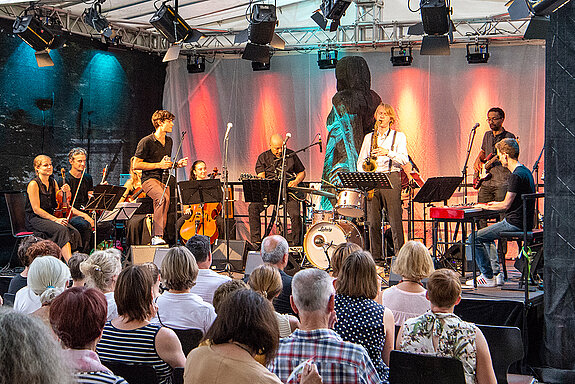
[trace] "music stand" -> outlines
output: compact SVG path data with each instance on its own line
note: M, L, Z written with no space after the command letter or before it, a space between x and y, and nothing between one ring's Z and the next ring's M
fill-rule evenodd
M200 204L202 215L201 224L202 222L202 229L205 229L204 205L206 203L211 203L222 202L223 198L222 184L219 179L207 179L205 180L192 180L179 182L178 187L180 192L181 204L186 205L193 205ZM177 232L175 237L178 237Z
M96 248L97 242L97 227L96 212L97 210L106 211L110 211L114 209L126 191L126 188L122 186L118 186L103 184L99 184L94 187L93 195L83 210L87 211L91 211L95 225L94 226L94 245Z
M110 211L104 211L97 222L103 222L119 220L128 220L132 217L142 204L138 202L125 202L123 203L118 203L114 209Z
M447 199L448 201L459 186L463 180L463 177L436 177L428 178L416 195L412 201L426 204L425 203L444 201L444 204L447 205Z
M268 223L267 208L271 205L277 205L280 185L280 181L276 179L243 179L242 184L244 195L244 201L248 203L263 203L264 209L264 228L268 228Z

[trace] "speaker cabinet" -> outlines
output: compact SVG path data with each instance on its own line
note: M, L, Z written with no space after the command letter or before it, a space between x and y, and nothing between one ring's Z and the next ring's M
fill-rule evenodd
M233 270L240 271L244 269L246 259L247 247L247 242L243 240L229 240L229 259ZM219 239L217 239L213 246L212 255L212 267L216 269L223 269L227 261L226 241Z
M167 244L163 245L154 246L150 245L131 245L126 262L128 266L129 265L134 264L134 265L141 264L148 262L153 262L155 253L157 248L170 248Z

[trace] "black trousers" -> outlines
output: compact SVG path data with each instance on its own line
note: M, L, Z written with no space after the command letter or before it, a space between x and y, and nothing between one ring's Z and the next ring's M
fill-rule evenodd
M291 234L287 239L290 245L294 246L299 244L300 246L302 229L302 223L300 213L300 202L288 196L287 205L286 203L287 210L291 223ZM264 203L250 203L248 208L249 216L249 221L251 240L252 243L256 243L261 242L261 222L260 215L264 208Z

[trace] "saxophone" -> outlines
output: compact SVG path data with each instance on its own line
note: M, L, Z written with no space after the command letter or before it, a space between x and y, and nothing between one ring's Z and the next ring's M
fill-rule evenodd
M378 148L377 141L378 130L377 127L376 127L372 136L371 144L369 154L369 156L365 158L364 163L363 161L362 167L365 172L374 172L377 167L376 161L377 157L372 155L373 151Z

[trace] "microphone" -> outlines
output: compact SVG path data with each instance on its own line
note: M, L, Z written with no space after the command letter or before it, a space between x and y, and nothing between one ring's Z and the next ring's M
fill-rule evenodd
M233 126L233 125L230 121L227 125L227 129L225 133L225 137L226 139L229 135L229 133L231 129Z
M283 143L283 145L286 145L288 140L291 138L291 133L286 133L286 135L285 139Z
M472 130L473 130L477 129L480 125L480 123L476 123L473 127Z
M320 152L321 154L323 151L323 147L322 142L321 133L317 134L319 135L319 140L318 140Z

